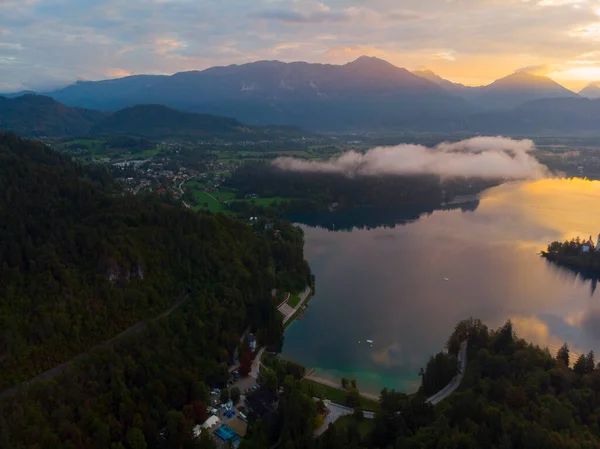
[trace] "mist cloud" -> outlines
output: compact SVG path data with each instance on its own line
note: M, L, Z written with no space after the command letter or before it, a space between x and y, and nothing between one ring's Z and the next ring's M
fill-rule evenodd
M549 176L548 169L529 154L535 147L532 140L517 140L501 137L476 137L458 142L445 142L431 148L420 145L406 144L387 147L376 147L363 154L355 151L347 152L337 158L319 162L286 157L277 158L273 161L274 165L284 170L303 172L340 173L350 176L360 175L369 176L392 174L403 175L426 174L437 174L442 176L523 179L539 179Z

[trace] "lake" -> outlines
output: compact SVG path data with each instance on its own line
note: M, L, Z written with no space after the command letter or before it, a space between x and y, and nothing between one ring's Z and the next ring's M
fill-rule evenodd
M413 211L393 211L392 218L381 218L380 223L399 223L393 227L376 225L354 211L356 222L371 227L339 231L329 229L351 228L352 214L305 217L301 221L313 225L320 221L324 227L302 225L306 238L305 254L316 277L316 293L302 319L294 322L286 330L282 356L316 370L314 374L337 382L342 377L357 379L360 390L377 394L384 386L408 393L417 389L420 382L418 373L430 356L442 350L456 323L471 316L479 318L490 327L497 328L510 318L519 336L550 349L554 353L566 341L571 347L572 361L582 350L600 352L600 296L595 291L596 281L547 262L537 254L550 242L579 236L596 240L600 229L600 182L575 179L506 184L483 192L478 204L460 209L435 211L416 217ZM366 343L367 338L375 341L372 348Z

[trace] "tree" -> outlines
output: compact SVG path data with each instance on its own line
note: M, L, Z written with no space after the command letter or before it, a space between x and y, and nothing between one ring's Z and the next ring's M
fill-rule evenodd
M364 413L361 407L355 407L354 413L354 417L358 420L356 421L360 421L364 420Z
M341 384L343 389L348 389L349 385L349 381L345 377L341 379Z
M167 439L169 446L174 448L181 447L185 438L185 427L186 429L185 419L184 415L180 412L172 410L167 413Z
M229 389L225 388L222 388L220 392L220 401L223 403L229 401L230 397L230 393Z
M587 355L586 358L586 368L585 372L590 375L595 369L595 356L593 350L590 350Z
M569 355L570 353L569 348L567 343L564 343L558 351L556 357L557 361L562 362L565 366L569 367Z
M247 344L246 344L244 348L241 353L239 372L242 377L247 377L250 373L252 368L253 356L252 352Z
M126 438L127 447L130 449L146 449L147 447L146 441L143 432L139 429L133 426L128 432Z
M359 405L360 401L360 394L357 388L350 388L348 391L346 400L349 407L355 407Z
M272 393L276 393L278 384L277 377L273 371L269 369L265 369L261 371L262 387L263 388Z
M587 363L587 359L585 355L581 354L576 361L573 367L573 371L577 374L581 376L585 374L586 373Z
M240 390L238 387L233 387L231 390L230 394L232 402L235 404L237 404L239 400L241 395Z

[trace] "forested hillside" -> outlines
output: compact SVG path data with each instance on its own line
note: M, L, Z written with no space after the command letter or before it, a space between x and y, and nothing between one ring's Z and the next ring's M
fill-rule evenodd
M137 136L152 139L163 139L206 140L223 138L231 140L257 140L300 137L312 134L292 126L253 127L245 125L233 118L216 115L183 112L158 104L133 106L114 112L106 112L76 107L68 107L49 97L38 95L28 94L19 97L11 98L0 96L0 131L9 131L25 137L76 137L94 135L112 136L116 134Z
M94 124L102 120L108 114L104 112L74 107L69 107L62 104L49 97L31 94L27 94L13 99L0 96L0 131L7 130L20 135L31 136L65 136L86 134Z
M401 206L438 207L445 201L452 200L456 195L477 193L486 188L499 184L502 180L455 178L443 179L438 175L391 175L369 176L348 176L343 173L305 172L286 171L266 162L255 162L241 165L227 182L229 186L236 189L239 199L251 193L266 198L278 197L288 199L279 209L288 212L298 212L326 210L335 202L340 209L350 209L364 207L394 207ZM239 210L242 205L234 203L232 207Z
M226 363L237 346L241 333L249 324L265 344L281 339L281 321L271 301L271 288L291 288L308 283L311 274L303 257L303 232L286 223L278 223L279 235L221 216L200 215L150 199L114 195L110 190L111 180L107 172L85 169L38 143L25 141L9 134L0 134L0 209L3 218L0 222L0 333L0 391L10 387L75 356L141 320L152 318L182 300L181 306L168 317L149 324L149 329L117 341L113 346L94 352L93 358L82 358L65 374L1 399L0 447L110 447L111 442L123 441L132 426L143 427L149 440L167 421L168 411L204 398L202 383L222 382L227 370Z

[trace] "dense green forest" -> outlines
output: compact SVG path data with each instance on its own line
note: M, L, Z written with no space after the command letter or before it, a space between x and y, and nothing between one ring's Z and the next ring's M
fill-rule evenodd
M236 191L239 198L254 194L264 198L281 197L288 199L277 206L278 210L284 212L313 212L326 210L336 202L339 209L349 209L365 207L416 206L423 208L439 207L443 202L451 200L458 195L477 193L486 188L499 184L500 180L467 179L463 178L443 179L436 175L415 175L361 176L351 177L341 174L314 172L299 172L285 171L267 162L252 162L241 165L226 183ZM244 212L252 207L246 204L233 202L231 206L235 211Z
M548 259L576 270L585 270L596 274L600 273L600 251L597 251L593 244L584 252L584 246L589 240L583 241L578 237L568 241L562 242L556 241L549 244L546 251L542 251L542 256Z
M383 389L380 399L380 409L373 420L366 420L361 410L357 410L350 424L344 427L333 425L317 440L309 437L318 422L319 402L309 405L298 391L299 387L292 376L287 376L282 383L286 387L285 402L281 402L276 418L269 425L257 420L251 427L250 436L243 444L242 449L260 449L279 441L279 449L451 449L455 448L528 449L597 448L600 443L600 369L595 363L594 352L573 356L566 344L554 355L517 337L510 321L497 330L490 330L478 320L470 319L459 323L447 341L447 351L433 356L421 373L423 384L414 396ZM435 407L426 404L424 399L447 383L456 371L456 356L464 336L468 334L468 361L465 375L459 389ZM304 421L296 418L304 406Z
M163 203L157 198L142 199L113 193L111 176L102 168L84 167L36 142L24 141L10 134L0 134L0 180L1 186L0 259L3 265L0 274L0 390L4 390L64 362L143 320L154 318L175 305L171 315L136 327L133 332L77 360L65 372L3 396L0 405L0 447L112 447L143 432L150 448L155 447L158 429L177 421L181 439L189 419L199 420L199 402L206 399L205 385L223 383L227 377L227 364L238 345L243 330L249 325L262 343L279 342L282 334L281 320L271 299L271 288L296 289L310 282L310 271L303 257L303 231L285 222L276 222L277 235L258 224L254 227L223 216L202 215Z

